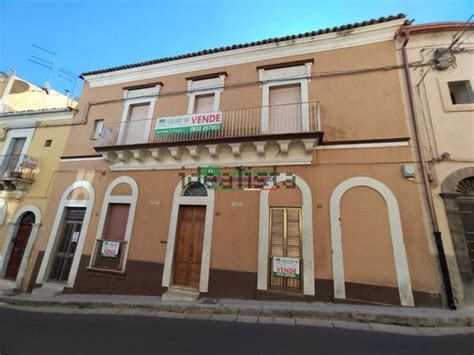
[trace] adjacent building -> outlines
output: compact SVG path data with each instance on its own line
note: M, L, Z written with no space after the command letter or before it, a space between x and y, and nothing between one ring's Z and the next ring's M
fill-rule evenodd
M13 75L5 76L0 86L2 93L0 119L0 285L0 292L9 293L15 290L26 290L31 270L30 263L37 258L32 250L42 225L53 173L59 169L59 160L67 140L76 102L54 91L46 91Z
M406 48L409 62L426 64L411 68L412 89L416 110L416 115L430 183L431 201L438 230L441 234L446 253L448 267L456 302L460 307L464 304L474 304L474 99L473 90L474 84L473 23L435 23L410 26L404 30L409 38Z
M35 259L31 265L28 289L41 294L55 294L60 292L159 295L166 299L227 298L354 302L414 306L442 306L442 288L427 207L420 181L413 127L408 108L408 92L403 73L403 61L395 35L407 22L403 14L290 36L208 50L84 73L84 88L59 166L53 174L40 234L33 248Z

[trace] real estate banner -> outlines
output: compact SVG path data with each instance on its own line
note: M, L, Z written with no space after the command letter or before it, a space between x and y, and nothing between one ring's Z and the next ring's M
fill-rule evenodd
M161 136L177 134L200 132L213 131L220 130L222 125L222 112L213 112L211 113L203 113L159 118L156 123L155 132L155 136Z
M120 246L120 242L110 241L103 241L103 242L101 250L101 255L107 257L117 257L119 253Z
M272 272L273 276L293 278L300 279L300 260L295 258L273 257L273 267Z

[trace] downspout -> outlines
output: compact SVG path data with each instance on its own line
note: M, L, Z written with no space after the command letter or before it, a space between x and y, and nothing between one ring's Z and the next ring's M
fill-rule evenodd
M414 99L407 55L406 46L409 40L409 31L405 30L400 33L404 38L402 48L402 52L404 72L408 93L410 114L414 129L415 138L415 142L421 169L424 191L428 203L428 207L432 224L434 237L437 249L438 255L443 281L448 307L452 310L456 310L452 287L445 252L438 224L431 193L427 170L426 171L425 160L420 135L416 118L416 113Z

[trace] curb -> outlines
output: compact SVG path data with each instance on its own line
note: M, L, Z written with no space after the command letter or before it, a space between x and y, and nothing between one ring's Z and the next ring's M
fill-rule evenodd
M249 305L211 304L191 303L187 304L170 302L159 304L133 304L122 302L109 303L105 302L91 302L69 301L12 299L8 297L0 297L0 302L11 305L37 307L58 307L84 309L113 309L117 308L151 310L159 312L211 315L226 315L266 317L276 317L338 321L345 321L384 324L417 327L474 327L474 315L457 314L450 317L412 315L408 313L390 314L381 312L373 313L367 311L357 310L352 312L333 310L283 309L279 307L270 305L260 306Z

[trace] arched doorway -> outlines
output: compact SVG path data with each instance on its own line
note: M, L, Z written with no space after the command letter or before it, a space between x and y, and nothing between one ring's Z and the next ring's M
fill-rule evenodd
M448 176L441 185L441 195L443 199L457 263L461 277L464 290L464 299L462 303L470 305L474 304L474 167L468 167L457 171Z
M206 188L202 182L202 177L196 176L187 176L184 181L179 182L174 192L173 205L171 213L162 285L170 289L175 286L182 287L182 286L197 290L204 293L208 292L209 272L214 206L214 190Z
M35 215L31 212L25 212L21 218L18 227L15 238L14 237L13 246L10 255L5 274L5 279L16 280L27 244L32 231L35 220Z

